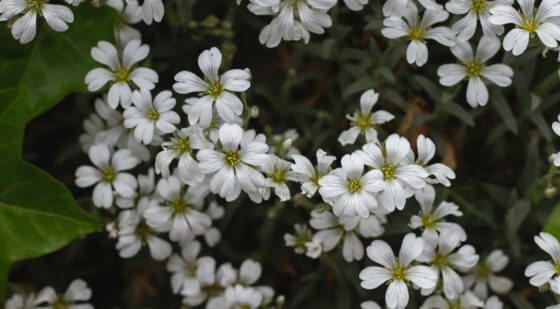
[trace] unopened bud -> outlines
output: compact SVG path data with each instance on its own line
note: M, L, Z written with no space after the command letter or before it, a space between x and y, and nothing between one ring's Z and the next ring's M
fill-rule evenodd
M249 79L252 79L252 75L251 72L249 68L245 68L244 71L249 74L250 78L249 76Z
M552 186L548 186L545 190L545 196L548 198L552 198L555 194L556 192L556 188Z
M551 165L553 163L556 157L556 154L552 154L548 157L548 161Z
M278 308L282 308L285 302L285 297L283 295L279 295L276 299L276 304Z
M287 139L282 143L282 147L283 149L287 149L291 148L293 142L292 139L289 138Z
M249 110L249 114L251 118L257 118L259 117L260 111L258 107L256 106L251 106Z

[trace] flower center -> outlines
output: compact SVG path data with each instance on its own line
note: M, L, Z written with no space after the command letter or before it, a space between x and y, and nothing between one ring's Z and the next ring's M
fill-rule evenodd
M473 61L466 65L467 75L467 77L478 76L480 75L482 67L485 65L481 64L480 64L475 61Z
M237 151L227 151L229 152L225 152L225 160L226 164L232 167L234 167L238 165L241 162L239 154L238 155Z
M169 148L175 151L180 155L182 155L191 151L190 141L188 136L184 137L181 136L177 134L174 135L172 146Z
M398 166L398 164L391 164L385 163L381 168L381 170L383 174L383 179L386 180L395 179L396 177L396 169Z
M302 233L298 235L296 235L296 247L306 248L305 244L311 241L312 240L311 236L307 233Z
M360 181L361 180L355 179L348 181L348 186L349 192L353 194L356 193L360 192L362 188L362 185Z
M406 268L403 266L399 264L398 264L394 266L391 272L392 278L395 280L404 280L406 276Z
M434 257L432 263L435 267L440 269L447 265L448 258L447 257L447 256L441 253L437 253Z
M210 96L214 97L218 97L223 91L223 87L221 83L219 78L213 81L207 81L207 92Z
M366 115L362 115L360 114L358 119L355 123L355 126L359 128L362 131L364 131L372 126L372 123L370 117Z
M482 264L483 265L479 265L475 270L476 275L481 278L485 278L489 276L490 272L489 268L486 265Z
M43 0L27 0L27 6L30 10L37 11L41 11L43 6L44 2Z
M252 308L248 305L241 305L240 304L239 309L250 309Z
M557 274L560 274L560 263L556 264L554 266Z
M129 80L129 72L123 66L119 65L115 71L114 69L114 73L115 79L119 82L128 82Z
M69 305L66 300L62 297L57 297L54 301L51 306L52 309L65 309L69 307Z
M424 42L423 37L426 31L426 30L417 25L414 26L409 29L409 40L418 40Z
M280 184L285 182L286 180L286 170L280 169L275 166L273 171L270 175L271 180L275 183L276 183Z
M103 171L102 175L102 179L106 182L112 182L116 177L116 176L115 172L111 169L106 169L108 170Z
M198 268L196 263L188 263L186 267L186 273L191 277L196 277Z
M148 120L149 119L153 122L157 121L160 117L160 115L158 111L154 108L149 112L148 116Z
M486 7L486 1L484 0L473 0L470 7L472 11L479 15L484 12L484 11Z
M171 202L169 202L172 208L172 214L173 218L174 216L179 214L183 214L188 210L190 209L191 205L187 204L188 203L181 199L179 199L179 200Z
M535 33L535 32L539 26L539 23L537 22L535 14L534 13L529 17L527 17L522 15L521 20L521 24L520 28L525 30L529 33L531 38L533 38Z
M144 219L142 219L139 223L136 229L135 234L137 237L143 240L150 234L150 229Z
M460 301L460 298L455 301L451 303L450 303L448 308L451 309L462 309Z
M430 214L426 214L421 217L422 219L422 225L424 228L425 229L430 229L435 227L436 221L434 217Z
M313 184L314 185L318 188L320 188L321 187L319 183L319 181L323 176L322 174L316 171L315 172L315 173L311 179L310 179Z

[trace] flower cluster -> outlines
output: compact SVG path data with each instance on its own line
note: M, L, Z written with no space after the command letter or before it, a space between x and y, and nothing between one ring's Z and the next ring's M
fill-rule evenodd
M0 0L0 22L15 19L11 29L12 36L22 44L26 44L30 42L35 38L37 31L37 21L38 17L43 17L50 28L58 32L63 32L69 29L68 24L74 22L74 12L66 5L78 6L85 0L63 0L68 5L58 4L52 4L47 0ZM136 30L128 26L128 24L134 24L142 20L149 25L154 21L160 22L164 15L164 9L163 0L144 0L141 6L137 0L110 0L106 3L117 10L122 17L123 22L122 25L117 26L115 30L117 41L122 42L140 38L140 33Z
M70 284L64 293L65 294L57 294L53 288L49 286L45 287L36 294L32 293L28 295L16 294L6 301L5 306L6 309L43 309L48 308L50 309L65 308L94 309L94 307L88 303L92 295L92 291L88 286L86 282L81 279L75 279Z
M173 85L159 85L159 74L142 62L149 58L150 47L142 42L141 33L130 26L144 20L147 25L163 20L164 8L162 0L110 0L105 3L120 12L120 22L115 25L115 44L102 41L91 49L91 57L100 64L83 78L90 92L104 92L94 102L95 111L83 124L85 133L80 136L81 147L91 162L76 168L75 183L79 188L92 188L92 203L112 218L107 223L107 230L122 258L132 258L142 250L148 251L152 259L166 264L173 293L182 296L185 306L213 308L271 308L275 292L270 286L256 285L262 274L261 263L248 259L235 269L230 262L219 263L212 253L223 237L216 222L224 217L228 204L245 195L256 205L271 200L304 205L306 217L295 225L293 234L285 233L283 242L297 254L328 261L340 255L346 263L367 262L356 278L364 289L373 290L386 283L385 306L391 309L407 307L412 290L423 296L421 308L477 308L500 309L504 306L498 296L512 290L513 282L500 273L507 267L510 258L499 248L481 257L467 242L467 232L449 217L462 217L459 205L438 198L439 187L449 187L456 176L450 166L435 161L437 153L434 141L421 133L411 139L379 128L397 118L392 113L376 108L380 94L373 89L364 91L353 114L346 115L350 126L337 137L342 151L329 153L322 149L314 149L315 158L311 159L293 145L299 136L295 130L268 136L249 127L249 119L257 117L245 98L253 82L249 68L229 69L220 50L215 47L203 51L197 59L201 73L181 70L175 74ZM437 70L440 84L451 87L466 81L466 102L473 107L486 105L490 97L487 83L506 88L512 83L513 69L504 63L487 64L502 49L521 56L535 34L547 48L556 48L560 39L560 0L543 0L536 10L534 0L519 0L520 11L514 10L512 1L450 0L444 6L432 0L386 0L383 5L382 34L386 39L407 39L406 61L419 68L429 61L428 47L436 42L449 48L459 62L441 65ZM310 41L310 33L321 34L334 23L328 11L338 4L336 0L249 0L248 9L256 15L272 16L271 22L262 29L258 40L268 47L278 46L281 41ZM50 4L45 0L0 0L0 20L16 19L12 26L12 35L22 43L30 42L36 36L36 16L42 16L55 31L65 31L73 20L73 13L67 6ZM33 308L47 304L53 309L62 304L90 308L91 290L78 278L61 297L50 288L28 296L15 295L6 304L7 308ZM528 266L525 272L533 286L548 286L555 294L560 294L560 243L551 234L542 233L534 239L538 246L551 255L552 261L539 261ZM398 254L382 238L393 217L406 215L402 243ZM361 10L369 0L344 0L351 12ZM360 305L365 309L382 308L376 303L368 299ZM446 24L451 14L462 16L452 25ZM555 122L551 128L560 136L560 122ZM507 23L516 25L502 39ZM553 165L560 166L559 153L552 157ZM186 96L184 103L177 104L176 94ZM479 23L482 34L476 35ZM81 1L68 2L77 6Z

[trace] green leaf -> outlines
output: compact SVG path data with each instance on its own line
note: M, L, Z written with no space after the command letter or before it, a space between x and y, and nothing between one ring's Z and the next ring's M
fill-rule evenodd
M540 112L536 111L536 112L529 114L529 118L533 124L537 127L543 136L547 141L547 142L551 142L552 140L552 132L550 124L549 124Z
M470 126L474 126L474 120L471 114L466 111L463 107L454 102L447 102L442 104L441 105L442 109L448 113L458 118L466 124Z
M531 204L525 200L517 200L513 205L507 212L505 220L506 220L506 237L510 245L515 256L520 256L520 248L519 239L517 236L517 232L521 224L525 218L528 214L531 208Z
M344 89L342 96L344 98L356 93L367 89L374 88L375 84L375 82L370 76L366 76L362 78L361 78L350 85Z
M25 87L34 90L29 93L30 119L42 113L59 102L68 94L74 92L88 92L84 79L87 73L92 69L101 66L93 60L89 52L100 40L114 41L113 27L118 13L110 7L95 8L89 4L85 3L74 9L75 21L66 32L56 32L45 24L40 25L37 36L31 45L22 45L13 39L7 27L0 27L0 89L15 87Z
M520 309L534 309L536 308L532 305L524 298L518 293L511 292L507 294L510 300L515 306L515 308Z
M0 107L0 167L2 173L0 180L0 271L0 300L3 296L10 265L15 261L40 256L58 249L65 245L80 235L94 231L101 227L101 223L81 209L65 186L40 169L22 161L21 151L26 123L59 102L71 92L87 92L84 77L88 71L98 66L90 57L90 49L102 40L114 41L113 27L118 13L110 7L95 8L89 4L83 4L78 8L74 8L76 23L71 24L67 32L57 33L45 24L41 24L36 38L30 45L21 45L12 38L6 26L0 26Z
M440 88L426 77L419 75L415 75L414 78L420 85L422 89L423 88L430 98L432 100L435 102L439 102L441 101L442 93L440 89Z
M17 260L36 257L57 250L81 234L92 232L102 226L98 221L79 208L72 196L65 186L41 170L21 160L21 150L25 126L28 117L29 91L23 87L0 90L0 129L3 133L0 137L0 168L2 175L0 179L0 223L0 269L0 294L3 294L10 264Z
M543 231L551 234L557 238L560 239L560 203L554 207L554 208L552 212L547 219L547 220L543 229Z
M496 110L504 122L507 127L515 134L518 132L516 119L515 119L511 110L508 104L504 98L501 94L497 94L493 96L493 100L490 103Z

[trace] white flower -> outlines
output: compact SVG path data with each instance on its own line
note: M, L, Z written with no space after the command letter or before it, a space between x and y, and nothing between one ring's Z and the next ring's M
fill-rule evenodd
M113 203L113 187L119 195L126 197L134 196L137 185L136 178L130 174L122 172L133 168L138 164L138 160L133 156L129 150L123 149L116 152L111 156L109 149L104 145L93 145L89 151L89 158L96 167L84 165L78 168L75 173L77 186L83 188L97 184L93 191L93 202L98 207L110 208Z
M85 82L88 86L88 91L98 91L108 82L112 83L108 93L108 103L112 108L116 108L120 103L123 108L127 108L131 103L132 90L130 84L134 85L141 89L152 90L159 79L157 74L154 70L142 67L134 68L134 65L148 56L150 49L148 45L141 45L140 40L132 40L126 44L122 54L118 52L114 45L108 42L102 41L98 42L98 46L91 49L91 56L98 62L106 65L111 69L97 68L92 70L85 76Z
M474 247L467 245L461 246L457 251L453 252L460 244L460 235L451 233L447 233L438 238L438 244L430 244L426 242L422 253L416 260L430 264L437 273L441 273L442 283L442 289L446 297L450 299L455 299L464 291L464 285L461 277L457 274L456 270L464 272L476 265L480 257L476 253ZM429 295L433 293L436 288L435 286L431 288L422 289L422 295Z
M132 196L128 197L119 196L116 200L116 205L123 209L126 209L134 207L141 208L147 208L147 205L159 200L157 198L153 193L155 188L155 178L154 169L151 167L146 175L137 175L138 190Z
M16 20L11 27L12 36L21 43L24 44L31 42L36 36L37 20L37 16L42 16L50 27L54 30L60 32L64 32L69 28L67 24L74 21L74 16L71 10L67 7L63 5L51 4L44 0L2 0L0 3L0 21L4 20L8 20L20 14L24 13L24 15Z
M476 296L483 300L488 299L488 284L493 292L500 294L504 294L510 291L514 283L508 278L494 274L500 272L507 266L509 259L500 249L494 249L487 257L484 262L474 268L473 273L468 275L463 278L466 288L469 289L474 285L473 292Z
M483 36L494 36L503 34L505 28L501 25L495 25L489 22L490 14L490 8L500 5L511 5L514 0L498 0L494 1L480 0L451 0L445 4L445 7L450 13L458 15L466 14L465 16L454 23L451 29L457 36L458 40L463 41L469 40L474 35L479 19L483 32Z
M162 91L152 100L151 92L145 89L132 92L132 100L133 106L127 107L123 114L125 120L123 125L127 128L134 128L134 136L138 142L142 142L147 145L152 141L153 136L159 132L164 133L170 133L176 130L175 124L180 123L180 118L178 114L171 109L175 106L176 101L172 96L171 91Z
M404 207L407 197L412 195L414 191L423 188L426 184L424 179L430 175L425 169L416 164L407 164L406 157L410 150L410 145L406 138L398 136L397 134L391 134L382 145L370 143L363 145L363 151L358 152L362 157L366 165L374 168L374 182L376 187L381 186L381 191L378 197L379 203L389 211L394 211L395 207L401 211Z
M345 5L350 9L354 11L358 11L362 10L365 5L367 5L367 4L369 0L344 0Z
M336 4L336 0L306 0L295 3L290 0L251 0L247 8L256 15L271 15L275 16L271 22L263 28L259 36L259 41L263 44L270 48L278 46L281 40L290 41L297 41L303 38L306 44L309 41L310 33L323 34L324 28L328 28L332 25L332 21L327 11ZM366 1L368 0L345 0L346 3L350 2L352 3Z
M559 136L560 136L560 113L557 117L558 121L553 122L552 127L553 131Z
M371 301L364 301L366 302L362 302L360 306L361 309L381 309L383 308L376 303L377 302Z
M230 263L228 263L221 265L216 273L216 280L219 285L226 288L236 285L240 285L246 287L253 285L260 277L262 270L261 266L258 262L251 260L245 260L238 271L233 268ZM261 294L262 299L260 305L266 305L271 301L274 293L273 289L267 286L254 286L253 288L257 293ZM219 298L215 299L216 303L211 306L209 301L208 308L213 308L217 309L230 308L223 303L227 304L228 302L223 299L221 300ZM230 307L233 304L229 304Z
M294 235L286 233L284 236L285 245L288 247L294 247L294 251L298 254L304 254L307 250L306 244L312 240L313 235L310 229L306 225L300 224L295 224L294 227L295 232Z
M271 154L269 161L261 168L268 176L265 180L265 186L270 188L274 188L274 192L280 199L280 201L288 201L291 197L289 189L287 185L287 181L295 181L296 179L295 173L291 169L292 163L281 159Z
M127 129L123 126L124 119L120 111L110 107L107 102L107 97L105 94L102 98L97 98L94 105L96 113L92 113L89 119L85 120L83 126L87 133L80 136L80 143L81 141L83 151L87 153L92 145L97 144L103 144L109 147L113 147L124 139L125 139Z
M141 248L147 244L150 250L150 254L154 260L161 261L169 257L172 252L172 247L168 242L157 237L157 232L148 226L144 217L145 212L149 209L157 206L157 200L151 199L144 203L138 204L137 208L133 210L128 210L124 211L119 214L118 229L119 227L118 236L119 238L116 247L121 257L128 258L135 256Z
M488 91L484 83L482 77L501 87L506 87L510 85L512 81L513 71L510 67L504 64L495 64L487 66L484 64L499 51L500 45L500 41L495 37L485 37L480 40L474 57L470 42L457 41L455 46L450 48L452 52L461 62L461 64L447 64L440 66L437 72L440 78L440 83L445 86L452 86L465 79L469 80L466 94L467 102L473 107L480 105L485 106L488 100Z
M409 266L422 252L424 244L421 238L416 238L413 233L408 233L403 239L398 259L394 255L393 251L387 243L381 240L374 240L371 245L367 247L367 256L375 262L382 265L384 267L374 266L370 266L365 268L360 272L359 277L362 281L361 286L366 289L374 289L388 281L390 282L387 289L385 297L386 306L391 309L396 308L402 309L408 304L409 296L407 286L411 281L416 286L427 289L435 287L437 280L437 272L431 268L423 265Z
M503 304L497 296L492 296L485 302L484 309L501 309L503 308Z
M371 112L373 107L378 101L379 94L372 89L370 89L362 94L360 98L360 110L356 110L353 115L346 115L346 118L351 121L351 128L342 132L337 139L343 145L354 144L359 135L361 134L365 135L366 142L378 142L377 133L375 126L391 120L395 117L386 111L380 110L373 113Z
M191 127L181 129L173 134L169 141L163 142L162 146L163 150L156 155L155 164L156 173L160 173L165 177L169 177L169 165L174 159L178 159L178 176L184 183L192 185L201 182L205 176L199 169L199 163L193 158L193 151L205 148L211 148L214 146L206 140L201 129L197 126L189 126Z
M80 279L74 279L71 283L63 295L58 295L52 287L46 287L39 292L36 300L36 304L46 303L48 304L37 308L46 309L46 308L55 309L60 308L61 305L71 309L93 309L94 307L88 303L83 303L91 299L92 292L90 288L88 287L86 282Z
M272 135L268 141L269 147L269 154L275 154L281 157L290 156L296 154L300 154L299 150L295 147L292 147L293 143L299 138L298 132L294 129L289 129L282 134L278 134Z
M153 21L160 23L163 18L165 9L162 0L144 0L142 5L142 9L141 11L142 15L142 19L147 25L151 25ZM133 0L125 0L128 2L135 1Z
M321 255L322 251L322 244L318 241L312 239L312 240L306 243L305 242L306 252L306 256L310 257L311 258L316 259Z
M428 297L420 308L421 309L472 309L484 307L484 303L477 298L472 292L468 291L466 293L455 299L445 299L439 295L435 295Z
M556 277L556 278L550 280L549 283L551 291L557 294L560 294L560 277Z
M167 201L165 206L154 207L147 210L144 215L149 226L159 231L169 231L169 238L173 241L185 240L193 235L201 235L205 233L211 225L211 220L209 216L195 209L195 205L204 203L204 199L208 193L208 189L206 185L202 183L195 186L191 186L186 190L183 189L183 185L177 177L170 175L167 179L162 179L158 182L157 189L158 193Z
M173 293L178 294L179 292L183 295L188 296L195 296L201 294L201 286L212 284L215 280L215 269L216 263L214 259L208 256L197 258L201 248L200 242L194 241L182 245L181 256L177 254L172 255L167 264L167 270L173 274L171 277L171 285Z
M36 298L34 292L26 297L22 295L18 294L14 294L12 297L7 300L6 301L5 305L5 309L35 309L36 307Z
M302 193L308 197L312 197L320 187L319 182L320 179L331 171L331 164L336 160L336 156L330 156L323 150L320 149L316 151L317 165L313 166L311 162L307 157L300 155L291 155L295 163L291 165L291 168L300 183L302 183L301 187Z
M547 47L554 48L558 46L558 41L560 38L560 26L554 21L554 17L560 16L560 0L543 0L537 9L535 9L535 0L517 0L522 11L516 10L510 5L500 5L490 9L491 15L489 21L494 25L514 24L515 28L508 32L503 41L503 46L506 51L510 51L517 56L523 53L526 49L530 38L533 38L536 33L542 43Z
M256 192L265 186L265 177L254 167L261 167L267 164L270 159L267 153L268 146L262 141L264 137L255 136L255 132L251 130L244 132L242 128L236 124L223 124L219 131L219 138L222 148L220 151L208 149L203 149L198 152L197 157L200 162L199 166L202 172L206 174L211 174L210 187L212 192L219 195L229 201L236 199L242 190L248 193Z
M427 39L432 39L446 46L452 46L455 44L454 39L455 37L450 28L441 26L437 27L433 27L434 24L444 21L448 18L449 14L440 7L425 10L421 20L418 14L418 9L414 3L409 2L403 14L404 20L400 17L389 17L384 19L382 33L386 37L392 39L406 37L410 42L407 49L407 59L408 63L415 63L419 66L423 65L427 62L428 56Z
M89 149L92 145L96 144L96 137L98 133L106 129L105 121L97 114L101 114L100 109L108 109L118 112L108 107L107 103L101 99L97 98L94 105L95 109L97 113L92 113L87 119L83 121L83 129L86 132L80 135L79 139L81 146L83 152L87 153Z
M459 235L459 241L466 241L466 234L463 228L458 224L451 222L446 222L445 217L449 215L462 216L462 213L457 205L453 203L443 201L434 209L435 192L432 186L427 186L416 192L415 197L421 208L419 215L412 216L409 225L413 229L421 228L423 230L422 237L426 242L433 244L437 243L438 233L443 234L451 233Z
M538 261L531 264L525 269L525 276L530 277L529 283L534 286L540 286L548 282L552 278L560 274L560 245L557 239L549 233L541 232L539 235L534 237L535 243L552 257L552 261Z
M190 71L182 71L175 75L175 83L172 88L177 92L183 94L194 93L200 93L201 97L192 105L188 114L189 123L193 125L199 122L201 126L206 128L211 124L212 118L212 107L214 102L218 115L227 122L233 122L240 116L243 110L243 102L232 92L245 92L250 86L250 74L248 70L232 69L219 76L219 68L222 61L222 56L220 51L214 47L209 50L202 51L198 59L198 64L204 75L204 81Z
M228 287L225 292L225 297L230 307L228 308L237 309L254 309L258 308L261 304L263 296L257 289L250 287L244 287L240 284L238 284L233 287Z
M342 239L343 242L342 247L342 251L344 259L349 262L362 259L364 251L363 245L359 239L358 234L364 237L370 238L379 236L383 234L384 230L381 224L385 222L383 218L379 218L372 213L368 218L363 218L358 216L338 218L329 211L320 212L314 211L311 214L310 225L319 231L313 236L312 242L317 242L322 244L322 251L327 252L333 250Z
M330 173L319 180L320 187L319 191L324 200L334 204L333 211L337 217L350 216L358 215L365 218L368 217L370 212L378 207L375 193L383 189L383 185L375 179L382 173L378 170L373 170L369 171L364 174L364 162L358 153L346 154L341 160L342 168L335 169Z
M407 156L407 164L416 164L424 167L429 174L434 177L425 179L428 184L435 184L439 183L448 187L452 184L448 179L455 179L456 176L453 170L444 164L440 163L436 163L428 165L430 160L435 156L436 148L432 140L423 135L419 135L416 143L418 155L415 161L413 152L411 149Z
M141 40L141 32L130 26L130 25L138 23L142 18L142 9L137 0L126 0L108 0L106 4L116 9L119 13L119 22L115 23L115 36L118 47L124 47L129 42L133 40Z
M211 220L217 220L223 217L225 213L224 207L219 205L216 201L212 201L206 209L205 214L209 216ZM214 247L221 239L221 232L215 227L211 227L203 234L206 244L210 247ZM198 210L202 211L202 204L198 205L200 206L194 205Z

